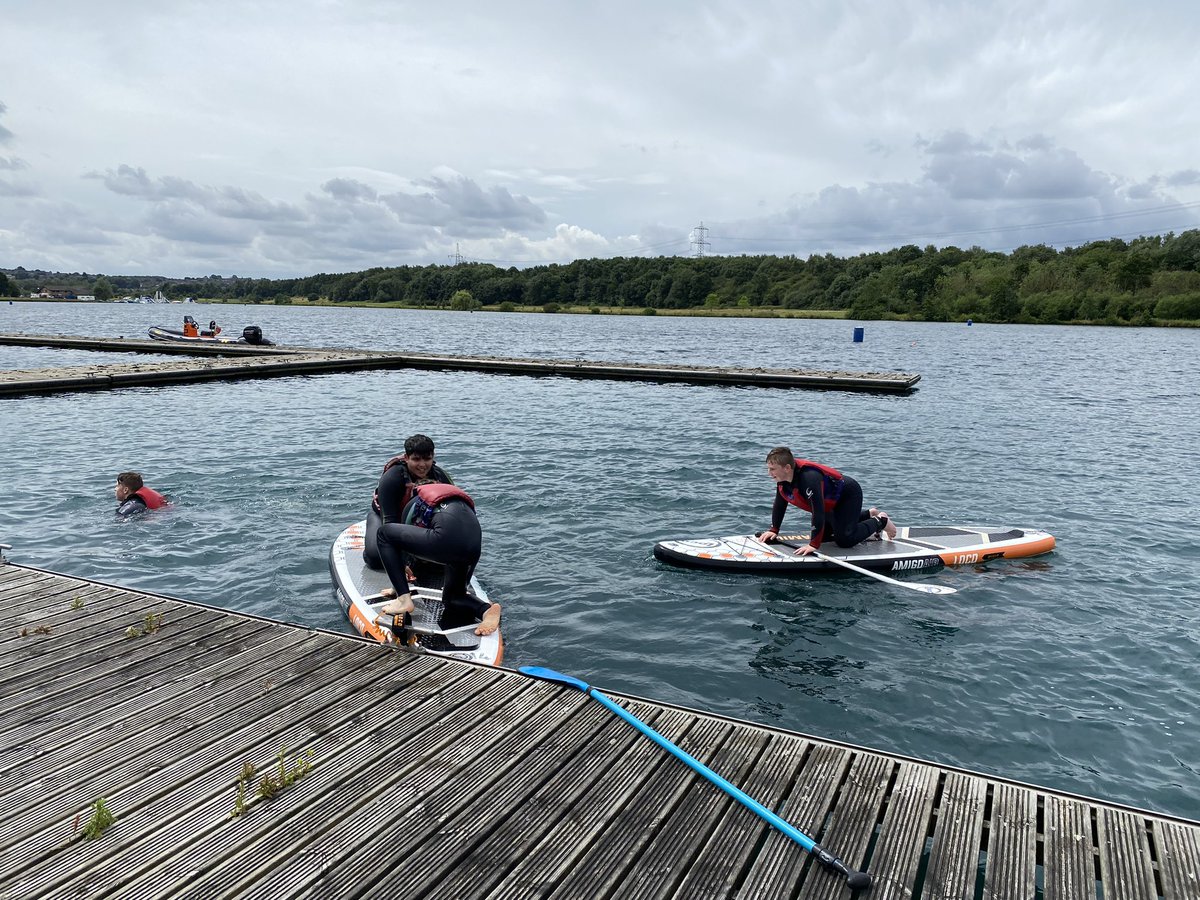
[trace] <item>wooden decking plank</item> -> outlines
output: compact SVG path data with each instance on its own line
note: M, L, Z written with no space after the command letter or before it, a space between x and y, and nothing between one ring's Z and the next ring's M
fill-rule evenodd
M1200 829L1157 819L1151 819L1151 830L1157 855L1163 900L1194 900L1200 896Z
M838 789L854 759L850 751L828 745L814 745L804 760L795 784L775 812L803 833L816 840L824 827ZM736 897L750 899L762 896L781 883L796 885L810 855L790 839L772 828L767 828L760 835L760 843L749 868L736 888ZM875 827L872 816L870 828Z
M1044 891L1045 900L1096 900L1095 850L1092 834L1090 807L1080 800L1047 794L1044 799L1044 815L1045 821L1043 841Z
M204 682L191 677L193 666L171 674L171 680L145 693L115 690L73 710L74 715L56 728L46 728L23 737L36 758L26 759L15 776L6 774L10 767L0 765L0 796L13 796L7 780L15 777L24 781L77 764L85 764L99 744L126 752L135 752L138 746L148 741L155 741L181 727L192 727L208 718L214 718L245 703L248 685L254 679L271 682L276 667L305 640L302 632L285 635L271 635L253 650L223 658L223 667L209 668ZM229 684L214 690L215 680L231 672L235 666L242 682Z
M555 895L563 897L610 896L629 876L631 867L679 803L693 791L710 786L684 764L660 749L666 766L658 770L659 775L613 819L608 822L594 844L584 848L583 853L555 887ZM707 762L727 738L730 727L728 723L698 719L675 743L701 762Z
M452 880L461 868L468 867L480 846L498 845L502 852L514 849L500 845L498 835L513 812L535 799L561 804L560 795L550 791L573 790L573 782L560 779L564 766L588 765L585 760L594 754L593 747L623 740L620 724L592 704L582 707L567 703L531 683L529 695L545 705L541 717L529 727L523 745L514 746L506 755L513 757L487 774L490 780L486 804L475 806L467 802L468 784L454 783L455 792L444 791L439 796L441 828L429 829L412 844L415 857L424 861L423 865L388 873L371 887L370 898L406 900L412 896L446 895L442 880ZM543 752L547 735L554 735L555 745L552 753Z
M177 676L176 667L196 666L200 644L221 647L262 629L250 620L214 622L202 617L192 621L187 619L176 622L174 627L137 638L117 637L107 639L105 644L70 655L60 653L58 647L30 648L31 653L37 652L56 663L50 667L30 663L25 676L47 687L35 693L27 691L8 702L6 712L0 715L0 727L5 727L9 721L25 721L43 728L46 722L72 720L75 708L111 694L138 688L143 692Z
M407 876L428 877L436 866L447 864L430 853L426 842L441 839L452 843L475 826L475 815L495 815L489 792L532 743L570 718L570 709L551 703L518 679L504 678L497 674L480 702L462 703L425 732L411 735L412 750L405 752L377 786L368 783L349 786L361 799L327 815L319 828L293 816L272 829L267 839L243 848L237 858L181 896L180 900L203 897L274 898L309 896L334 884L348 894L378 898L391 895L393 880ZM367 801L378 792L395 799L386 805ZM476 710L483 703L490 713L481 723ZM387 766L387 748L375 766Z
M421 683L423 677L445 664L421 661L413 668L413 692L377 689L379 664L386 656L379 654L376 665L347 666L365 679L365 687L345 691L338 713L340 727L315 734L302 718L283 715L287 708L281 705L270 722L254 721L227 738L220 747L194 743L195 752L182 751L179 764L154 773L153 783L134 783L109 798L118 820L103 844L90 848L81 842L48 848L52 853L38 865L36 882L27 874L23 882L43 891L55 889L73 896L98 896L102 885L120 898L179 896L218 860L249 853L248 844L265 834L299 804L315 822L340 812L328 807L345 783L374 794L371 783L353 776L356 771L337 765L338 759L364 753L375 764L395 747L378 733L396 724L397 717L412 713L420 723L432 723L442 710ZM254 804L240 817L231 820L237 780L244 761L256 762L260 775L269 769L281 743L299 752L314 750L314 770L273 799ZM471 667L457 673L465 680L496 686L497 673ZM366 708L378 727L362 729L363 695L381 698ZM287 731L279 731L279 721L286 722ZM351 738L343 745L339 739L346 734ZM328 701L319 698L313 709Z
M1038 848L1037 795L1032 789L997 781L993 786L991 814L988 821L988 827L983 892L983 900L1010 900L1014 898L1033 897L1036 889Z
M692 863L672 896L680 899L699 896L710 897L732 897L772 827L754 813L735 803L727 809L721 821L716 824L713 837ZM787 795L807 754L813 746L807 739L773 734L769 743L757 761L748 779L740 787L748 795L768 809L776 810Z
M648 900L673 894L688 872L695 869L702 849L715 841L717 824L751 837L757 837L761 821L722 790L702 778L697 778L693 787L671 813L645 848L639 863L621 883L620 898ZM709 768L740 789L753 772L755 763L770 739L767 733L752 728L733 731L707 763ZM730 858L707 859L707 865L727 871L737 853L731 848ZM735 808L746 812L746 816L730 817Z
M147 800L140 791L153 789L153 785L141 779L148 771L163 780L179 768L194 769L209 756L222 758L231 737L245 731L269 733L286 725L292 716L281 704L293 702L288 698L297 697L317 710L324 694L298 681L244 704L228 704L206 719L202 710L195 725L166 721L150 729L131 734L123 741L103 743L91 754L82 754L75 760L11 791L7 799L15 814L0 820L0 847L9 846L21 838L22 853L40 854L40 841L29 837L52 827L54 822L70 819L76 810L90 801L77 794L118 798L129 807ZM347 647L323 645L313 648L313 657L333 662L346 656ZM370 677L364 674L360 679L364 684ZM272 706L280 710L271 716Z
M11 729L5 746L0 749L0 791L13 768L21 771L15 776L22 779L36 771L31 764L35 759L38 763L53 753L74 753L76 744L108 739L121 730L139 727L139 720L149 727L182 710L185 715L195 708L197 693L206 698L216 698L239 687L227 686L217 690L213 686L222 675L222 666L245 672L249 678L260 672L265 684L269 681L272 671L284 654L294 650L309 637L296 629L278 630L260 642L255 649L244 648L198 669L198 660L176 672L170 684L171 694L162 686L155 705L147 706L136 684L122 685L84 707L75 709L76 715L53 723L43 719L34 720L38 726L27 732L23 742L12 736L23 733L16 728ZM206 680L198 679L201 672Z
M830 812L829 823L823 835L812 831L806 831L852 870L862 870L870 842L875 838L879 816L888 796L888 791L897 762L888 757L874 753L856 752ZM805 872L798 897L804 900L845 900L847 889L845 877L812 860ZM869 870L874 877L874 856Z
M902 761L893 786L887 797L887 807L870 863L870 873L873 880L872 898L909 897L913 895L919 867L927 840L934 801L940 772L934 767Z
M1134 900L1157 900L1158 892L1155 883L1153 864L1145 819L1128 811L1103 808L1097 809L1097 829L1101 878L1104 897Z
M600 764L596 777L588 780L581 790L573 794L571 806L557 810L549 827L543 828L540 840L522 843L520 857L506 871L502 880L494 880L477 896L495 898L570 896L559 889L561 882L595 843L601 839L614 820L619 820L628 807L649 802L643 794L661 771L677 772L678 763L655 744L596 704L588 702L588 713L606 723L608 740L594 742L577 755L589 766L594 759ZM695 717L677 710L639 711L638 715L668 740L677 741L693 723ZM525 818L535 818L542 812L537 806L524 812ZM556 750L557 757L565 760L565 755ZM562 768L564 776L570 770Z
M588 841L586 829L608 818L606 804L612 803L610 785L635 784L652 761L656 761L662 751L617 718L588 700L586 709L574 712L573 719L592 718L600 730L572 750L558 743L543 742L534 750L549 765L546 781L511 804L496 827L435 884L422 894L424 900L456 900L463 897L479 897L514 881L530 884L553 884L553 874L545 871L545 858L560 859ZM657 729L663 728L666 717L652 712L646 721Z
M164 601L160 606L119 607L81 618L78 622L58 622L48 634L38 634L31 625L29 635L19 638L5 652L5 667L0 668L0 677L5 683L35 676L48 683L54 683L63 675L82 672L82 667L74 662L77 658L87 656L98 662L109 662L115 657L129 656L130 628L144 631L150 615L154 615L160 627L154 633L161 639L171 633L198 627L228 627L230 617L200 609L179 608ZM70 653L59 652L69 647Z
M974 895L977 876L987 794L987 781L951 771L946 775L936 813L936 821L929 861L921 891L923 900L960 900Z
M14 635L22 628L32 629L43 624L56 628L64 626L80 612L86 610L88 604L119 595L127 597L131 600L139 596L114 588L98 585L72 585L61 582L52 581L38 585L38 592L21 592L5 597L0 597L0 636L6 643L12 641ZM81 609L71 609L77 598L83 605Z

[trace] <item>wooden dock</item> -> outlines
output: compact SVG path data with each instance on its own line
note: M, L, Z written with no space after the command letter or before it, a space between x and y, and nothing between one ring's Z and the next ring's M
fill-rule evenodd
M182 361L84 365L49 369L0 371L0 396L4 396L239 379L324 374L383 369L414 369L481 372L491 374L686 383L690 384L859 391L907 394L914 390L921 375L911 373L712 367L684 365L650 365L637 363L469 356L401 352L236 345L177 344L151 340L118 338L104 339L51 335L0 334L0 344L143 354L185 354L188 358Z
M339 634L307 629L8 563L0 567L0 898L667 898L843 898L851 895L841 878L585 695L509 671L437 659ZM914 900L1196 900L1200 895L1200 824L642 700L611 695L678 744L875 881L869 897ZM100 798L114 820L94 839L84 836ZM269 800L257 797L258 783L281 768L288 777Z

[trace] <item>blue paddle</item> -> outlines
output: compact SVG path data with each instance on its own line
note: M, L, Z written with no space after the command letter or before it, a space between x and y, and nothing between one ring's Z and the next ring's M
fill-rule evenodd
M519 672L536 678L577 688L599 702L712 783L780 831L809 852L814 854L821 863L846 877L848 886L853 890L863 890L871 888L871 878L866 872L852 871L839 859L820 846L812 839L677 746L599 691L581 680L542 666L521 666Z

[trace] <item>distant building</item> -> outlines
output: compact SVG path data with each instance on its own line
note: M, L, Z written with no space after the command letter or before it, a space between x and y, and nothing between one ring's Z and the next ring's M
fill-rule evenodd
M35 298L56 299L78 299L75 292L72 288L57 286L46 286L39 292L32 293L31 297Z

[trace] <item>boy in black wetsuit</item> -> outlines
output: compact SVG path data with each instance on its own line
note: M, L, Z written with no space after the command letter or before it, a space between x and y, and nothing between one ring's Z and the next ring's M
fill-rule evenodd
M830 467L807 460L796 460L788 447L776 447L767 454L766 461L768 475L776 482L777 492L772 510L772 526L757 537L767 544L777 539L788 504L794 505L811 513L811 529L809 543L795 551L795 555L806 556L819 549L825 537L832 537L839 547L851 547L865 540L885 535L890 541L898 531L886 513L874 507L867 511L862 511L863 493L856 480Z
M386 463L376 489L366 521L364 540L364 560L369 568L380 570L384 567L378 551L377 531L384 523L401 523L404 507L411 498L414 485L429 483L454 484L448 473L436 464L434 457L435 444L430 437L417 433L405 441L403 454L392 458Z

